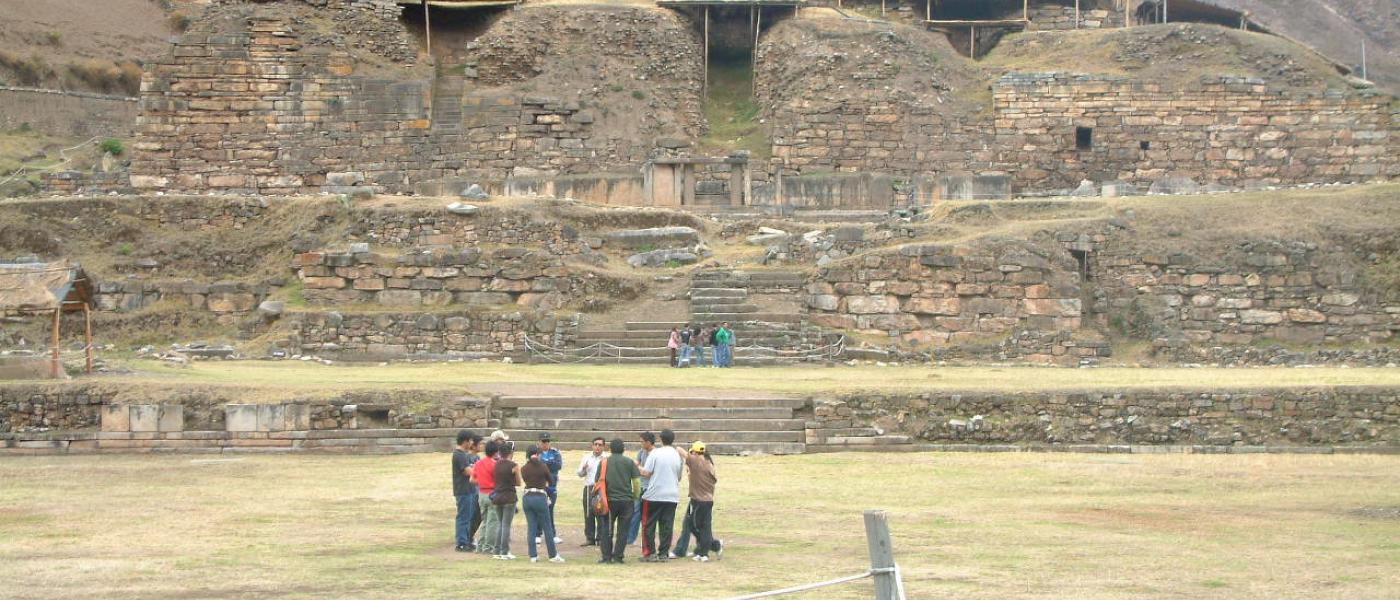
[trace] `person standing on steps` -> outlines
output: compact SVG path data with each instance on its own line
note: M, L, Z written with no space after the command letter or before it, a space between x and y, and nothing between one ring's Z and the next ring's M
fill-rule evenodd
M628 546L634 544L637 540L643 518L642 501L640 497L634 504L634 509L628 529L627 542ZM649 454L655 446L656 436L652 432L648 431L639 435L641 447L637 454L636 463L641 466L646 463ZM645 496L649 478L644 474L641 479L641 493ZM644 561L647 555L644 548L642 557Z
M473 465L472 480L478 487L478 501L482 522L479 528L476 544L477 552L488 554L495 554L497 514L489 497L495 488L494 471L496 463L496 456L499 447L497 442L493 440L486 443L483 456Z
M703 441L694 441L685 459L689 480L689 501L680 536L669 558L680 558L685 556L688 548L690 535L694 533L696 540L696 551L694 559L699 562L708 562L710 552L722 552L722 542L713 538L713 523L714 491L717 480L712 458L706 451L706 447Z
M667 346L669 353L670 366L674 368L678 366L678 353L680 346L680 336L678 328L672 326L668 339Z
M605 488L609 509L608 520L600 532L600 546L602 557L598 563L624 563L626 528L628 527L634 502L640 496L640 479L641 475L635 462L624 454L626 444L619 438L614 438L609 445L611 454L601 466L602 474L601 479Z
M538 550L537 537L544 540L550 562L564 562L563 558L557 553L555 532L550 512L550 499L549 488L555 480L555 475L542 459L543 452L539 447L533 446L527 450L527 461L519 470L524 487L522 491L522 509L527 519L527 536L530 562L538 562Z
M522 484L520 467L512 461L513 447L503 446L498 451L498 458L493 469L495 489L489 497L497 513L497 527L494 558L501 560L513 560L517 558L510 551L511 526L518 499L516 487Z
M717 366L726 368L732 366L734 335L730 327L729 322L723 322L716 331L715 339L716 337L717 355L716 362Z
M564 465L562 454L552 446L552 435L548 432L540 432L539 437L540 461L549 468L551 476L548 492L549 501L548 508L551 530L555 532L554 543L558 544L563 541L558 535L558 530L555 519L555 508L557 504L559 475Z
M452 461L452 477L453 493L456 500L455 541L455 549L459 552L472 552L476 546L471 536L473 525L476 521L479 505L477 489L471 482L471 469L480 457L475 453L481 437L463 428L456 436L457 447L453 450Z
M718 368L722 366L722 346L719 342L718 336L722 326L716 325L710 329L707 341L711 347L712 359L711 368Z
M705 348L708 342L708 329L697 323L692 332L692 346L694 357L693 365L697 367L701 367L705 366Z
M591 443L591 451L581 462L576 474L584 480L582 497L583 513L585 524L585 542L580 546L592 546L597 544L599 537L597 527L605 518L593 515L589 501L590 489L597 483L599 470L606 444L603 437L595 437Z
M691 344L693 333L691 325L687 323L679 332L680 340L680 358L677 366L686 367L691 364Z
M673 446L675 435L670 429L663 429L660 434L661 446L652 450L640 471L642 476L650 478L646 490L642 495L642 508L644 515L644 527L643 562L663 561L668 557L671 545L675 512L678 504L683 461L679 453Z

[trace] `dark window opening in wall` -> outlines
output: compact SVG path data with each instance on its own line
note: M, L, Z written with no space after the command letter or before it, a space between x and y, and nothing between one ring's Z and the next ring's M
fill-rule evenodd
M390 412L388 408L373 407L362 407L357 410L357 427L361 429L375 429L388 428L390 425Z
M1090 127L1076 127L1076 148L1082 150L1091 149L1093 144L1093 129Z
M1140 149L1144 151L1150 150L1151 146L1150 141L1140 141Z
M1091 272L1089 266L1089 251L1085 250L1079 250L1071 249L1069 253L1074 257L1078 264L1080 274L1083 281L1088 281L1092 279Z

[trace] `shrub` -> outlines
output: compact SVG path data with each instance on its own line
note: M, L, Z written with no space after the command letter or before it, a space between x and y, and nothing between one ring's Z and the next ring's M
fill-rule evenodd
M645 98L645 93L640 90L634 90L631 94L632 97L639 100Z
M114 138L109 138L100 143L99 148L104 152L118 157L124 153L124 145L122 141Z
M127 242L119 245L117 250L119 255L126 256L130 256L134 252L134 248L133 244Z
M192 24L193 20L191 16L183 12L174 12L168 16L168 24L171 29L178 33L182 33L188 30Z
M53 31L49 31L46 36L48 41L51 45L58 46L62 45L62 32L55 30Z

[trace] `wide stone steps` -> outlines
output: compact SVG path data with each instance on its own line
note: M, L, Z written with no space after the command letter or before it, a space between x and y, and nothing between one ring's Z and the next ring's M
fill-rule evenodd
M567 418L553 419L512 417L504 424L523 429L558 430L600 430L641 431L666 429L694 431L800 431L804 428L805 421L801 419L674 419L665 418L645 419L601 419Z
M517 418L554 419L578 418L587 419L654 419L658 418L685 419L792 419L792 409L788 407L590 407L584 408L524 407L517 409Z
M660 331L583 331L578 333L576 340L580 345L584 345L596 342L604 342L615 343L619 345L638 345L638 342L651 342L655 345L663 345L669 340L669 329ZM803 337L801 334L795 332L745 331L736 329L736 333L742 337L746 344L752 341L759 340L781 342ZM628 342L623 344L618 342Z
M722 303L716 304L707 302L703 303L692 300L691 305L691 315L702 314L727 313L758 313L760 310L757 305L745 303Z
M594 437L603 437L607 439L620 438L629 443L635 442L640 432L645 431L657 432L670 427L642 428L590 429L569 430L549 428L531 428L519 426L510 421L502 430L518 443L534 443L542 432L549 432L553 441L559 443L578 443L586 446ZM678 444L683 441L687 443L697 440L702 440L708 443L714 442L737 443L803 443L804 433L800 431L700 431L670 428L676 433Z
M708 322L751 322L774 323L799 323L803 321L803 315L792 313L753 312L748 313L726 312L695 312L691 315L697 320Z
M807 405L803 399L761 396L719 398L692 396L655 396L643 397L600 395L596 396L504 396L492 400L492 421L516 440L534 444L541 432L548 432L561 450L587 450L592 439L596 437L624 439L630 451L635 451L638 435L644 431L674 430L677 435L677 445L683 447L696 440L703 440L712 452L723 454L754 452L781 454L801 453L805 446L805 420L795 417L795 411Z
M692 285L690 289L690 298L692 301L704 299L717 301L721 299L729 299L741 301L748 297L748 291L743 288L725 288L699 287Z
M806 402L801 399L771 396L759 396L718 398L697 396L593 396L517 395L513 396L503 396L493 401L493 406L503 408L523 408L532 407L555 408L587 408L600 407L623 408L785 408L794 410L805 406Z

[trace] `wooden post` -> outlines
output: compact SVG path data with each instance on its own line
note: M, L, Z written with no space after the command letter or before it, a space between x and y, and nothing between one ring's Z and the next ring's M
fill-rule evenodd
M885 0L881 0L881 15L884 16L886 15L886 2Z
M432 58L431 39L430 6L429 0L422 0L424 10L425 24L425 33L427 50L430 59Z
M1028 22L1030 21L1029 16L1029 11L1028 7L1029 3L1029 0L1023 0L1023 20Z
M704 24L703 28L704 34L704 79L702 87L702 111L703 109L703 103L708 97L708 76L709 36L710 7L707 5L704 9Z
M931 17L931 9L933 0L927 0L926 5L926 21L932 20Z
M85 342L86 364L86 373L91 374L93 370L92 326L91 325L91 309L87 302L83 302L83 308L85 323Z
M1169 20L1168 15L1168 0L1162 0L1162 11L1161 9L1162 17L1162 21L1165 25Z
M54 379L58 379L61 373L60 350L60 327L61 299L60 304L54 310L52 322L51 353L51 374Z
M970 58L974 60L976 59L976 30L975 25L970 25Z
M761 29L761 8L755 5L755 23L751 70L752 74L751 81L751 93L756 94L757 72L757 53L759 45L759 37Z
M1075 29L1079 29L1081 20L1080 0L1075 0Z
M863 515L872 571L878 571L874 576L876 600L903 600L902 587L897 573L892 570L896 567L886 513L880 510L866 510Z

